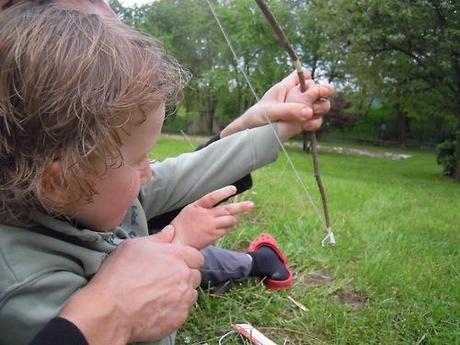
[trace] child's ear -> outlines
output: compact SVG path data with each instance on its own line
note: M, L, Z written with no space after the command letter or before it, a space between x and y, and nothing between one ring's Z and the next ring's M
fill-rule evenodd
M62 205L65 201L65 197L63 192L62 173L62 164L60 160L54 160L46 166L41 179L40 184L40 191L45 200L53 205Z

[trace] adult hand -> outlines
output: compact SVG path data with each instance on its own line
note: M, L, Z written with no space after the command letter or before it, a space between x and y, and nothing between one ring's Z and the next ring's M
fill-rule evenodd
M295 90L299 90L299 80L296 72L294 72L280 82L276 84L263 96L261 100L232 122L221 132L220 137L222 138L247 128L251 128L267 124L269 122L276 122L281 121L294 124L303 124L304 130L315 130L318 126L318 118L326 114L330 109L330 103L322 97L329 97L334 93L334 89L332 85L318 85L311 88L316 90L309 90L310 94L302 99L295 98L288 99L289 94ZM309 72L304 69L304 77L311 87L311 76ZM316 94L316 98L310 99ZM317 89L322 89L319 93ZM311 120L314 123L310 124Z
M196 287L200 285L201 275L199 271L204 259L200 252L192 248L169 243L175 236L173 227L168 227L158 235L124 241L107 259L90 283L73 295L64 307L60 315L75 324L82 332L90 344L126 344L131 342L159 340L175 331L185 322L190 307L196 302L197 296Z

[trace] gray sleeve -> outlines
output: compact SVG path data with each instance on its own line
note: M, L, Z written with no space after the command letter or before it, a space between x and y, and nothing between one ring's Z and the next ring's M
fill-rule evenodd
M142 188L139 198L145 211L147 219L184 206L196 200L207 193L234 182L254 170L276 160L278 152L278 143L271 127L268 125L246 130L217 141L198 151L181 155L152 165L154 178Z
M7 344L2 341L7 341L8 344L28 344L37 333L52 319L58 315L61 309L69 297L77 290L81 287L87 284L87 279L67 271L57 271L35 277L26 283L22 283L16 287L12 286L2 297L0 301L0 331L1 337L0 344Z

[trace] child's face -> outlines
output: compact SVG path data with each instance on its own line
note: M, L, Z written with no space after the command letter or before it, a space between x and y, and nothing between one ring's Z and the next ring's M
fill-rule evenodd
M107 231L112 229L121 223L127 211L137 197L142 185L149 181L152 176L148 161L148 154L155 144L159 136L164 119L165 107L163 102L159 108L147 114L147 120L140 124L127 126L126 130L129 134L122 134L123 144L120 149L124 159L124 164L118 168L108 168L107 173L102 177L92 179L96 192L91 203L87 204L82 201L77 207L77 212L74 218L81 224L91 229L99 231Z

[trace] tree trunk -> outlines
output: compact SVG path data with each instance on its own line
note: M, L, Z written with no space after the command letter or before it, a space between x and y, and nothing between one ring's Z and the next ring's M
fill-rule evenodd
M211 135L213 134L214 121L215 115L215 111L217 103L214 98L210 91L209 91L208 95L207 104L207 108L206 113L207 111L207 118L206 116L207 122L207 126L208 134Z
M454 75L454 79L456 86L456 98L455 96L456 103L455 116L456 114L457 123L455 137L455 166L454 173L453 177L456 182L460 183L460 99L458 96L458 92L460 89L460 54L456 51L452 54L452 58L453 62L452 65L454 68L455 73Z
M454 173L453 177L456 182L460 183L460 123L457 127L455 139L455 166Z
M399 130L399 145L403 147L406 147L407 142L407 138L409 123L408 119L404 110L398 110L398 114Z
M303 136L303 152L308 153L312 152L311 151L310 142L308 138L308 135L306 131L304 131L302 132Z

